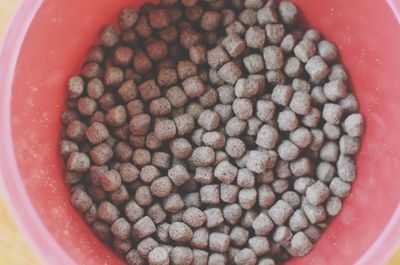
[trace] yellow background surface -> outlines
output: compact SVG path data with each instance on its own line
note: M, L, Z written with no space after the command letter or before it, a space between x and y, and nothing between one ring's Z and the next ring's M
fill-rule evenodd
M8 211L2 198L0 196L0 264L9 265L42 265L39 259L31 249L20 232L19 232ZM10 19L14 13L20 1L18 0L0 0L0 43L6 31ZM388 265L400 265L400 251L397 251L396 255L386 264Z

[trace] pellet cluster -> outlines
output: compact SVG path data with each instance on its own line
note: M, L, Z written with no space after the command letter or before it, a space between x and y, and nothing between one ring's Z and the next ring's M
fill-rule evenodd
M99 43L90 49L80 74L70 78L67 85L67 109L62 116L63 129L60 150L65 163L65 181L70 187L71 201L98 238L111 246L132 265L207 265L235 264L240 265L274 265L295 256L304 256L310 251L331 219L341 211L343 198L348 196L356 174L355 156L360 148L360 139L364 130L364 119L358 112L358 104L347 83L348 74L338 60L338 48L315 29L302 30L299 25L299 9L290 1L262 0L161 0L159 4L146 3L137 11L129 7L121 10L115 24L105 25L98 34Z

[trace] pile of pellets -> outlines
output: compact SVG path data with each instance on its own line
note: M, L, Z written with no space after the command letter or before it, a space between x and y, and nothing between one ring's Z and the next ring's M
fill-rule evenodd
M348 196L356 174L354 156L359 150L364 121L358 110L357 100L346 85L347 75L342 65L338 63L338 49L315 29L300 31L297 7L289 1L259 0L161 0L160 4L144 4L138 12L129 7L122 9L118 17L118 29L111 24L103 27L99 34L99 44L91 48L80 74L69 79L67 109L62 115L63 133L60 147L65 163L65 180L70 188L72 206L79 210L98 238L110 245L132 265L203 265L207 264L268 265L280 263L294 256L303 256L309 253L332 217L338 214L342 207L342 199Z

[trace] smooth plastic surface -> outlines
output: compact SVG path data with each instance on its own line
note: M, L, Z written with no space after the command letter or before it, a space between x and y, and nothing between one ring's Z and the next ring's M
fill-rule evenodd
M138 6L142 1L122 0L45 0L25 0L11 28L0 55L0 158L2 187L20 225L43 258L49 264L122 264L121 260L97 240L90 230L70 204L67 188L63 181L61 161L58 152L60 129L60 115L64 107L66 79L71 75L77 73L87 50L95 40L97 30L105 23L112 21L121 7L129 4ZM326 38L339 46L343 63L350 74L352 86L361 104L361 111L366 118L367 127L360 153L357 159L358 175L351 194L345 202L343 210L330 226L307 257L290 261L291 265L357 264L370 265L381 264L397 244L400 236L400 214L398 210L400 199L400 142L399 138L400 122L400 77L399 73L400 55L399 4L393 1L373 0L354 1L342 0L327 0L323 1L297 0L308 25L319 29Z

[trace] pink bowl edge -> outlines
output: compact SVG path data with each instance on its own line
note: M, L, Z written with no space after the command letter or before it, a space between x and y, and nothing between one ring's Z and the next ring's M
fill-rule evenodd
M24 0L20 6L10 25L0 49L0 70L0 85L3 89L0 90L0 128L0 158L0 188L9 210L17 225L27 239L30 245L46 264L73 265L77 263L66 253L52 236L39 217L32 204L25 190L16 161L13 146L11 128L11 102L13 78L13 73L17 63L20 49L24 41L25 36L34 17L44 0ZM399 247L400 239L400 204L381 234L364 254L354 265L362 265L383 264L394 252ZM400 1L394 0L386 0L386 1L400 25ZM13 176L12 180L6 178L6 176Z

